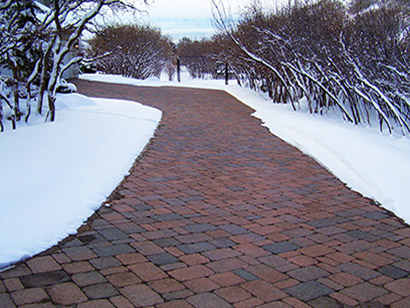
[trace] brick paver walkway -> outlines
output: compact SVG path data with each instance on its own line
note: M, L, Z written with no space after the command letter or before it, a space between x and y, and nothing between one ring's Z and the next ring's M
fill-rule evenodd
M53 307L59 305L85 307L134 307L150 306L159 308L290 307L347 307L368 303L370 307L410 307L410 227L372 202L347 188L313 160L269 133L258 120L250 116L251 110L223 92L191 89L134 87L77 81L80 92L90 95L136 100L164 111L162 123L155 138L135 165L129 177L118 187L109 200L110 207L104 206L73 236L44 253L0 274L0 307Z

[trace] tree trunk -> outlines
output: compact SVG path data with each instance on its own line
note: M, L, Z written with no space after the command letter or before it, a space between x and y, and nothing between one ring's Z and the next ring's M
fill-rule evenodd
M1 98L0 101L0 132L3 132L4 130L3 121L2 123L3 117L3 108Z
M31 114L31 106L30 101L31 103L31 84L28 84L26 88L27 94L26 104L27 108L27 113L25 117L25 122L28 123L29 118Z
M48 105L49 109L48 114L50 117L50 121L53 122L55 121L55 105L56 97L53 95L49 93L48 94Z
M40 82L39 91L39 98L37 106L37 112L38 114L42 114L43 101L44 95L47 85L47 79L48 61L50 55L51 47L51 42L50 44L43 56L42 64L41 69L41 74L40 78L41 78Z

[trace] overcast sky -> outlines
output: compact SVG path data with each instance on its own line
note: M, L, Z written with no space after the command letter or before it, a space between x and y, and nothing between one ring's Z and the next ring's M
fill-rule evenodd
M185 36L195 39L200 39L204 37L211 37L215 32L211 22L212 18L212 0L150 0L150 5L143 7L149 14L141 19L153 26L161 28L163 34L170 35L175 42ZM233 14L236 14L254 0L224 0L224 5L231 10ZM259 0L263 5L272 10L277 4L286 0Z

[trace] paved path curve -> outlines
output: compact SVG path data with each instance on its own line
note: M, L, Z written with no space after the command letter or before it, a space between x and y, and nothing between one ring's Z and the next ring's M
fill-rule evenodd
M0 273L0 307L52 307L60 305L76 307L133 307L149 306L158 308L291 307L347 307L368 303L369 307L410 307L410 228L388 212L347 188L313 160L269 133L251 114L252 110L221 91L168 88L134 87L77 81L79 92L93 96L129 99L160 108L165 114L155 138L135 164L130 175L109 198L110 207L103 207L74 235L58 245L10 270Z

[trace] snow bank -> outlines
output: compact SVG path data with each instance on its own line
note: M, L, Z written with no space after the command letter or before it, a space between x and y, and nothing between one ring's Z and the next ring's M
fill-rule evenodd
M76 94L67 94L58 96L57 107L57 121L53 123L44 123L22 127L14 131L7 131L0 135L0 268L45 250L76 231L87 218L94 212L121 181L152 136L161 118L161 111L133 102L103 99L92 99Z
M239 87L234 81L230 81L230 85L226 86L223 80L192 80L185 71L181 83L164 81L166 78L142 81L107 75L84 75L80 78L91 80L151 86L176 86L224 90L255 110L254 116L262 120L263 124L275 135L312 157L350 187L365 196L376 200L385 208L390 210L410 224L410 191L407 186L410 181L410 137L396 137L380 133L377 127L356 126L331 117L324 117L293 111L290 105L273 104L267 96L248 89Z

